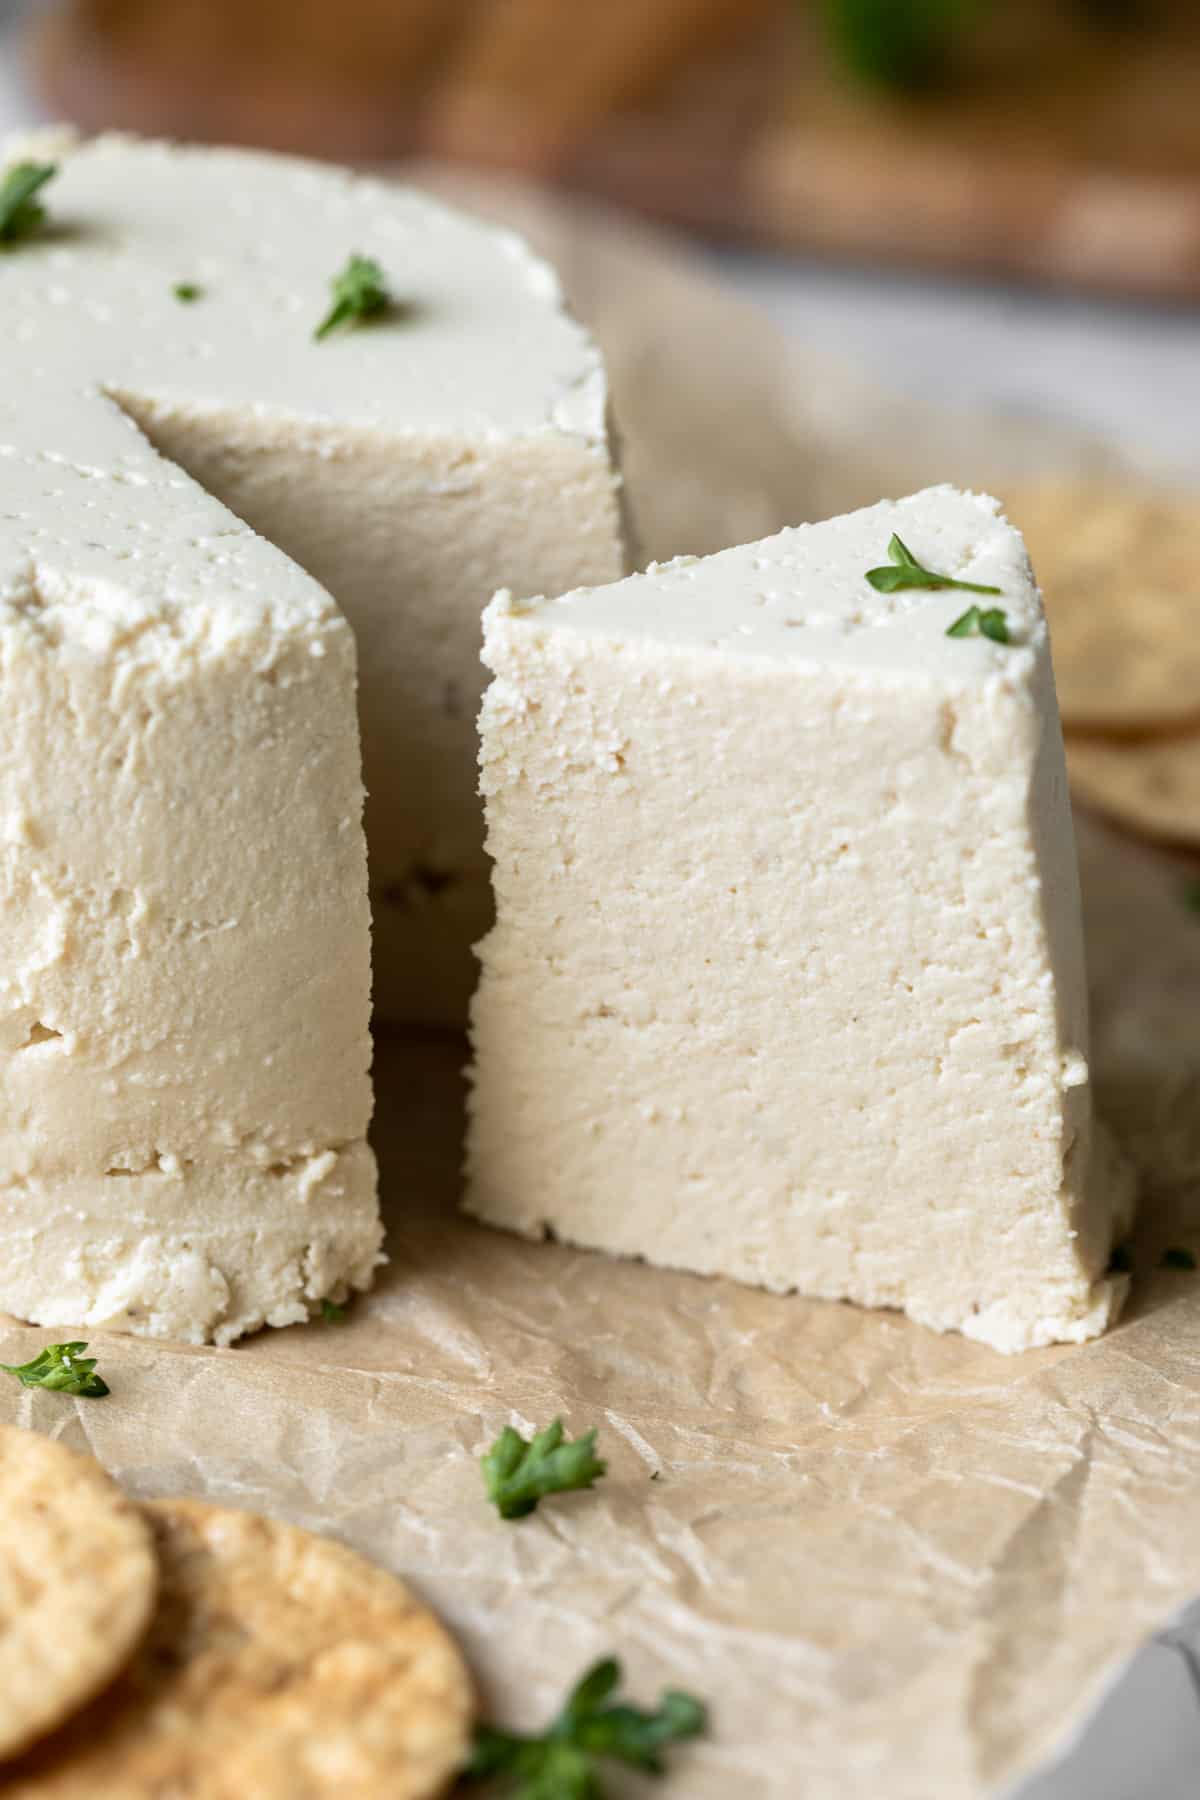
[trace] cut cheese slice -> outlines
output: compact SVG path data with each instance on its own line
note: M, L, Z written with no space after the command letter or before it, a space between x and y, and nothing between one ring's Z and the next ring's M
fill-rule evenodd
M482 711L482 769L499 917L480 949L467 1210L492 1223L765 1286L893 1308L1008 1350L1098 1334L1114 1316L1126 1285L1107 1273L1114 1237L1128 1226L1131 1184L1094 1145L1077 873L1046 627L1022 542L991 499L941 488L700 560L684 559L611 586L520 606L502 594L485 614L485 660L495 675ZM866 572L886 563L893 532L929 570L1001 589L999 598L923 587L877 593ZM1012 641L947 633L971 605L1002 609Z
M606 430L606 383L598 350L564 311L556 275L512 234L474 221L416 192L287 158L108 139L23 147L61 160L61 173L44 194L51 231L0 260L0 331L11 371L0 406L0 453L41 467L92 468L98 477L147 455L141 436L332 592L357 634L374 921L376 1006L389 1017L461 1024L474 972L469 946L491 918L476 781L475 722L480 688L479 613L498 585L529 593L615 579L624 569L617 489ZM11 584L50 549L67 568L104 564L112 548L82 514L71 522L49 485L33 514L0 522L0 580ZM315 342L332 280L355 251L378 260L399 305L384 319ZM165 536L165 521L129 495L128 517L145 539ZM181 282L201 290L189 305L174 293Z

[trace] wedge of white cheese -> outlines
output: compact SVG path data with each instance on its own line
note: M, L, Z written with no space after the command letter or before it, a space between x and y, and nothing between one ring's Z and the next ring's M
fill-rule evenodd
M890 1308L1007 1350L1096 1335L1114 1318L1126 1283L1107 1274L1114 1237L1128 1226L1131 1184L1094 1146L1076 862L1045 621L1022 542L992 499L941 488L700 560L685 559L605 588L519 605L502 594L487 611L481 764L499 919L481 946L482 983L475 1002L468 1211L494 1224L758 1284ZM1001 589L999 598L918 587L880 594L866 581L896 533L925 569ZM1010 642L993 641L968 612L970 605L1002 611Z
M556 275L514 236L463 216L416 192L291 159L109 138L10 146L10 154L56 159L61 173L43 192L50 228L0 259L0 356L7 370L0 409L0 455L45 475L34 510L1 524L0 578L12 588L61 535L60 563L72 574L78 545L106 551L104 511L80 512L71 536L53 470L90 471L99 495L125 465L142 465L149 444L325 585L348 617L359 642L360 696L375 932L376 1004L387 1016L461 1023L475 972L469 946L490 921L490 897L476 784L479 614L498 585L530 593L613 579L624 572L616 477L608 450L605 377L597 348L564 311ZM355 252L378 261L397 305L365 326L314 340L336 276ZM166 530L147 493L138 536L121 548L123 576Z

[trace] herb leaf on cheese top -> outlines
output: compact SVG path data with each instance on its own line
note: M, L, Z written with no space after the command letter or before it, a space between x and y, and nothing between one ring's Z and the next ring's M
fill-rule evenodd
M889 563L870 569L866 575L867 581L879 592L889 593L904 589L953 589L988 595L998 595L1003 591L995 586L974 583L938 573L923 567L897 534L893 534L888 545Z
M610 1657L597 1663L576 1686L557 1718L541 1737L528 1737L484 1726L477 1729L473 1756L465 1772L467 1780L503 1780L510 1800L601 1800L602 1793L594 1765L597 1759L611 1759L655 1776L666 1772L662 1753L667 1746L703 1734L709 1721L705 1704L684 1692L666 1691L653 1712L624 1703L608 1704L622 1680L619 1661Z
M549 1495L589 1488L606 1473L607 1464L595 1455L597 1432L594 1428L574 1441L565 1441L563 1422L559 1419L527 1441L512 1426L506 1427L481 1461L489 1500L495 1504L502 1519L511 1520L527 1516Z
M1000 608L981 609L977 606L971 606L947 629L946 636L958 638L977 635L982 635L997 643L1006 644L1010 642L1010 637L1006 612Z
M186 281L180 281L172 285L172 294L180 302L185 304L194 303L203 297L204 290L198 283Z
M87 1350L86 1341L48 1345L31 1361L22 1365L0 1364L0 1369L14 1376L26 1387L40 1387L82 1397L104 1397L110 1393L109 1387L95 1371L97 1359L88 1359L81 1354Z
M332 307L313 333L318 342L343 326L355 325L388 309L393 304L382 268L375 260L353 253L342 272L331 281L333 300Z
M320 1314L323 1321L327 1323L344 1323L348 1315L348 1310L345 1304L336 1303L326 1297L320 1301Z
M57 165L22 162L11 167L0 183L0 246L8 247L36 233L45 222L45 209L34 196L58 173Z

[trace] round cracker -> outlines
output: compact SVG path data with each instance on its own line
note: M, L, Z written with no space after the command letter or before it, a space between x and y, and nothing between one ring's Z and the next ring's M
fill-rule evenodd
M1200 635L1195 626L1200 607L1200 500L1147 489L1119 489L1099 482L1054 482L1021 491L1005 491L1006 511L1023 532L1047 605L1060 709L1067 727L1132 733L1170 730L1200 719Z
M1073 796L1143 835L1179 845L1200 845L1200 736L1183 736L1132 743L1113 743L1088 739L1068 739L1066 749Z
M0 1757L13 1757L89 1702L119 1674L147 1629L154 1607L159 1575L151 1532L139 1509L129 1501L98 1463L36 1433L0 1425L0 1641L3 1647L3 1678L0 1682Z
M145 1507L158 1546L161 1574L160 1602L145 1643L120 1681L93 1707L16 1769L5 1793L19 1800L144 1800L177 1794L212 1800L426 1800L443 1792L467 1758L473 1710L472 1684L464 1662L450 1635L401 1582L337 1543L267 1518L188 1500L166 1500Z

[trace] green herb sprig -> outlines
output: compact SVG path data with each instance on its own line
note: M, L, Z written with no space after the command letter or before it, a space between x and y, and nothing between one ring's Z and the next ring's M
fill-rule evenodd
M999 595L1002 591L999 587L966 581L929 570L922 565L898 536L893 533L888 546L888 564L867 570L866 580L879 592L889 593L904 589L952 589L987 595Z
M337 1324L344 1323L348 1316L348 1309L346 1305L336 1303L326 1297L320 1301L320 1315L324 1323Z
M200 284L189 281L181 281L173 284L171 291L175 299L181 303L186 304L195 303L203 297L204 289Z
M1112 1274L1132 1273L1134 1268L1134 1260L1131 1247L1126 1242L1114 1246L1111 1252L1107 1273Z
M548 1495L590 1488L607 1471L607 1464L595 1455L597 1432L594 1428L572 1442L565 1439L562 1419L555 1419L552 1424L526 1441L512 1426L506 1427L481 1461L489 1501L494 1502L502 1519L513 1520L529 1515Z
M946 633L948 637L961 638L980 635L1000 644L1009 644L1010 636L1006 612L1000 608L982 609L973 605L948 627Z
M375 260L353 253L342 272L331 281L333 303L328 313L315 330L314 336L318 342L343 326L356 325L387 310L393 303L382 268Z
M1187 1247L1173 1246L1165 1249L1162 1254L1160 1267L1176 1271L1195 1271L1198 1265L1196 1255Z
M45 222L46 210L35 197L58 172L58 165L21 162L10 168L0 183L0 246L7 248L37 233Z
M848 70L862 81L885 88L913 91L928 89L946 75L959 34L981 7L980 0L822 0L821 9L832 49Z
M81 1354L88 1348L86 1341L47 1345L34 1359L23 1365L0 1364L0 1369L14 1376L26 1387L40 1387L81 1397L96 1398L108 1396L111 1390L104 1380L95 1373L96 1359L88 1359Z
M699 1736L707 1729L708 1713L704 1703L685 1693L667 1690L652 1713L628 1704L607 1704L622 1680L618 1660L609 1657L597 1663L576 1686L559 1715L541 1737L528 1737L485 1726L477 1729L473 1755L464 1775L471 1781L501 1781L510 1800L603 1800L596 1762L607 1758L656 1776L666 1773L663 1752L669 1745Z
M1200 879L1191 879L1184 883L1181 893L1182 902L1187 911L1200 915Z

